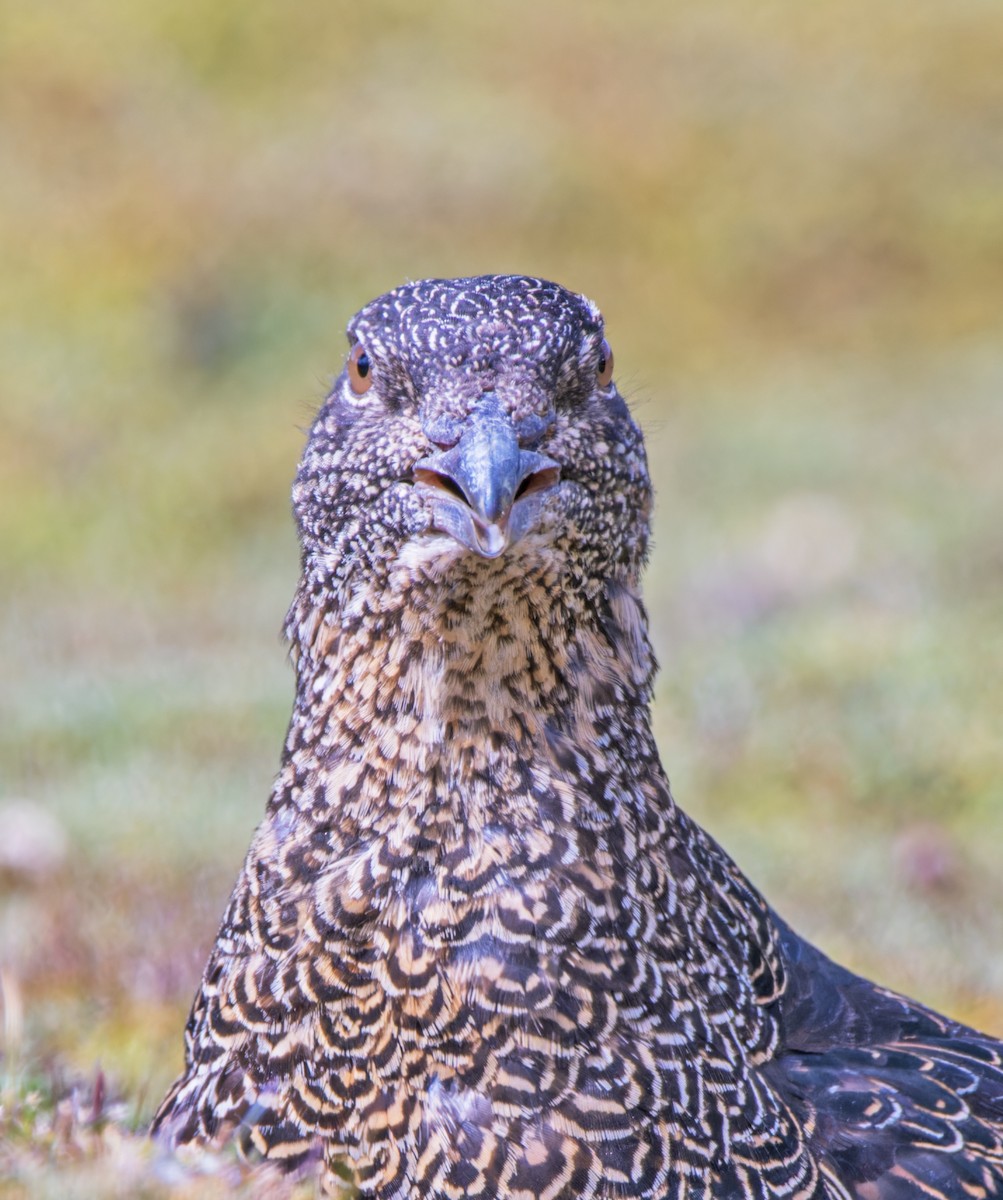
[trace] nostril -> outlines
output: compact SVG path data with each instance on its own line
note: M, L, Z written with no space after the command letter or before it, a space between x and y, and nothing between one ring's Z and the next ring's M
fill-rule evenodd
M447 493L467 503L468 499L461 487L449 476L426 468L416 467L413 473L414 481Z
M560 480L560 468L555 466L541 469L530 473L520 482L513 499L517 500L528 494L544 490L554 485Z

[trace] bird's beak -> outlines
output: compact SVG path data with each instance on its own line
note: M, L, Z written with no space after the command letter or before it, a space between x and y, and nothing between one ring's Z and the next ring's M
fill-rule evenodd
M556 484L561 473L558 463L544 455L521 449L513 422L492 393L486 394L468 418L458 442L450 448L427 456L416 463L413 477L417 486L431 490L435 526L484 558L497 558L527 530L531 506L523 502Z

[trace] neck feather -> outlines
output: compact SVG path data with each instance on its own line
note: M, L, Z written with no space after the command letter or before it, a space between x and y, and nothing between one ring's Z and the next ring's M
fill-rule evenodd
M524 795L519 777L544 774L561 745L605 756L620 734L650 739L649 702L654 665L636 581L615 578L593 588L569 589L560 576L561 562L551 557L532 565L462 559L449 563L448 577L406 560L388 570L378 586L347 588L337 600L317 604L317 591L305 577L286 622L298 674L297 698L286 749L287 766L326 780L333 792L351 793L362 776L369 777L367 812L383 804L391 809L428 803L427 789L465 791L467 801L480 790L496 811L499 793Z

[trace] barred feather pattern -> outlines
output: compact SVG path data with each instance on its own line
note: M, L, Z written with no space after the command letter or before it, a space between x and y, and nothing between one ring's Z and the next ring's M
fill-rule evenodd
M793 1198L1003 1197L1003 1064L999 1044L845 972L789 931L720 847L675 805L652 738L649 713L654 666L639 589L651 496L642 438L614 385L601 382L604 326L592 302L541 280L496 276L409 284L365 307L348 328L373 374L364 391L344 372L316 418L294 488L303 573L286 625L298 678L295 704L276 785L221 924L186 1030L186 1068L156 1115L154 1132L175 1143L236 1137L244 1149L304 1170L318 1162L326 1188L385 1200L510 1197L525 1200ZM495 558L475 554L436 524L438 498L413 484L415 463L451 439L488 402L504 411L520 438L559 464L560 482L535 495L521 538Z

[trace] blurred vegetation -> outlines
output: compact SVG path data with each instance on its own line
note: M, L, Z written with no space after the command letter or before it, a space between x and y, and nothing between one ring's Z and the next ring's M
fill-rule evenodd
M215 927L275 769L293 686L276 634L295 580L296 552L286 498L305 424L343 356L343 321L369 297L408 278L496 271L541 273L594 296L605 310L621 383L648 432L659 501L647 593L661 662L657 727L678 798L717 834L791 922L849 964L976 1024L1003 1034L1003 526L1003 72L1003 9L984 0L847 0L471 4L186 3L42 0L6 9L0 39L0 838L0 960L3 972L0 1195L227 1195L219 1173L184 1181L146 1168L150 1152L124 1133L146 1121L181 1060L181 1026ZM116 1098L111 1124L94 1098L98 1078Z

